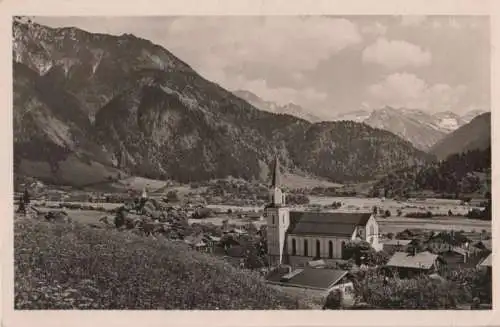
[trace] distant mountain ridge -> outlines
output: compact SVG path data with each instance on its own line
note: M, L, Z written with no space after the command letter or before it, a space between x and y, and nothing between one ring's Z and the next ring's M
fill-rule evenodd
M258 109L269 112L273 113L282 114L286 114L290 115L306 120L310 122L319 122L323 120L319 117L310 113L306 110L300 106L292 103L289 103L285 105L279 105L275 102L269 101L264 100L255 94L249 91L245 90L238 90L231 92L251 104Z
M75 28L51 28L36 24L14 23L14 147L16 171L60 183L74 183L78 177L83 184L92 178L118 178L123 172L151 178L168 179L186 182L232 176L249 180L268 180L268 165L277 153L286 170L325 178L332 181L351 181L368 180L392 170L429 161L433 158L392 133L353 122L324 122L314 124L289 114L275 114L257 109L246 101L202 77L188 65L163 48L148 41L127 34L119 36L89 33Z
M432 114L422 110L401 108L386 107L372 111L362 110L339 114L334 121L349 120L365 123L373 127L383 129L391 132L409 141L420 150L427 151L433 146L441 140L449 133L457 129L467 123L474 117L484 112L479 110L471 111L462 116L449 111Z
M446 159L450 155L475 150L484 150L491 146L491 113L484 113L477 116L468 123L448 135L430 149L430 153L435 155L440 160Z
M367 124L372 127L389 131L412 143L417 148L423 151L428 151L448 134L467 123L476 116L486 112L481 110L471 110L462 116L450 111L431 113L422 110L414 109L385 107L380 109L372 110L361 109L356 111L342 113L335 116L331 119L323 118L315 115L306 109L294 104L290 104L282 106L270 101L264 100L257 95L247 90L237 90L232 93L245 100L257 108L264 111L275 113L288 114L311 122L330 121L351 121Z

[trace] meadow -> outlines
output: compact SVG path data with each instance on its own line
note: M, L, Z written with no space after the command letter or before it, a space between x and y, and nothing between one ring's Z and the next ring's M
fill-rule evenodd
M250 309L286 309L309 308L306 304L288 294L269 288L256 273L237 269L220 259L190 250L184 243L165 240L156 240L113 229L95 229L79 223L67 224L52 223L21 218L16 218L14 239L15 295L15 309L22 309L160 309L209 309L213 310Z

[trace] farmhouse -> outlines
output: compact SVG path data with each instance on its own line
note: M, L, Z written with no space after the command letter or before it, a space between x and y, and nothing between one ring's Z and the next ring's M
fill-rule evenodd
M398 273L400 277L410 277L414 275L421 274L431 274L437 271L442 263L442 261L438 255L426 251L418 253L396 252L390 259L386 265L387 268L392 271Z
M314 259L337 260L342 259L345 246L350 241L361 240L369 242L375 250L380 250L381 246L378 239L379 227L372 213L348 213L305 211L290 212L285 203L285 196L280 187L280 179L279 160L275 159L270 195L270 204L265 207L264 214L267 220L267 243L270 265L288 264L292 266L302 266Z
M295 287L319 291L326 296L332 291L337 289L344 293L352 293L354 289L353 284L347 277L348 271L332 269L312 268L307 268L293 269L289 266L270 273L266 278L268 283L282 286Z

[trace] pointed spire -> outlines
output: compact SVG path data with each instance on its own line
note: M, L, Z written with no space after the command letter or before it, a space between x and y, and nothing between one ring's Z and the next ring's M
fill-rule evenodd
M280 171L279 160L278 156L276 156L273 169L272 182L271 186L274 187L280 187L281 181Z

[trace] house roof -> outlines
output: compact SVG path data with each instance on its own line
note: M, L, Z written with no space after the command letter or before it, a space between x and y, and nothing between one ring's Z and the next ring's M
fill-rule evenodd
M325 235L344 236L348 237L352 236L356 226L365 226L372 214L370 213L350 213L328 212L290 212L290 218L291 222L289 230L289 234L302 235Z
M480 248L483 248L487 250L492 250L492 244L491 240L481 240L479 241L475 242L474 241L473 246Z
M492 254L490 253L479 265L479 266L488 267L492 267Z
M291 286L314 289L326 290L330 288L340 281L348 272L348 271L332 269L312 268L306 268L304 269L298 269L289 273L273 274L268 277L269 282L280 284L284 286Z
M409 253L403 252L396 252L390 259L387 264L387 266L394 267L414 268L427 269L431 268L434 263L439 256L426 251L413 255Z

